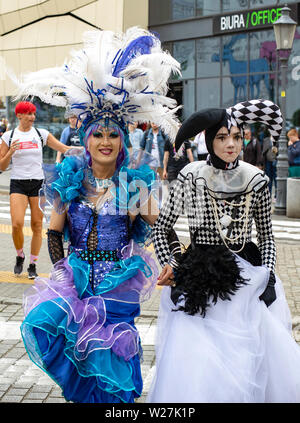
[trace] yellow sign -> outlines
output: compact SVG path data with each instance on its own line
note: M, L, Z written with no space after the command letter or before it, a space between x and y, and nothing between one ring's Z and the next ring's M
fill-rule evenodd
M285 97L286 96L286 92L285 91L281 91L281 97Z

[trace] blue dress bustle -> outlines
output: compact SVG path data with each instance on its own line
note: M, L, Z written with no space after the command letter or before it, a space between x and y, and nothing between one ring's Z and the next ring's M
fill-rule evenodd
M148 298L155 286L158 275L156 265L150 254L131 239L132 223L127 213L115 213L111 202L107 201L97 213L86 203L73 199L68 210L67 219L70 241L68 256L55 264L49 278L36 277L34 285L25 293L24 302L25 318L21 326L22 338L30 358L59 385L66 400L83 403L113 403L122 402L129 403L142 394L142 381L140 363L142 352L139 335L133 320L140 314L140 302ZM92 257L88 254L88 237L94 224L97 226L97 247Z

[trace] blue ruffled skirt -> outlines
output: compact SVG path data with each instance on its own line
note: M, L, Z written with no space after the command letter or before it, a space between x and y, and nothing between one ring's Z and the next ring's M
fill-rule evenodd
M149 297L156 284L158 273L156 265L150 254L131 242L120 261L95 290L92 296L88 276L90 269L88 264L80 260L73 254L55 264L49 278L36 278L34 285L24 294L24 307L25 319L21 326L22 338L28 354L32 361L43 370L62 388L62 392L67 401L83 403L130 403L140 396L143 388L140 365L142 350L138 333L133 320L140 314L140 303Z

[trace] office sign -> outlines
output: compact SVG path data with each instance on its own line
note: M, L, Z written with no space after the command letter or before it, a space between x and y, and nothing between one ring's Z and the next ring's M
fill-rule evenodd
M284 6L283 4L282 6L260 9L250 10L215 16L213 19L213 34L223 34L233 32L241 32L246 30L261 29L265 28L272 27L273 23L280 18L281 14L281 10ZM292 4L287 6L291 9L291 18L298 22L298 11L297 4Z

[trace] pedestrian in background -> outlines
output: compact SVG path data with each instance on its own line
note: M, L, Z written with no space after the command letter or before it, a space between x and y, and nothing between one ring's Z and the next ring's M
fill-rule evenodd
M81 121L77 118L78 117L73 115L68 118L69 124L69 126L65 128L62 132L60 139L60 142L68 146L79 147L81 146L78 131L81 125ZM64 158L63 154L61 152L57 152L56 162L60 163Z
M15 113L19 122L18 127L3 134L0 152L0 167L2 171L6 170L11 161L12 161L10 187L10 210L12 225L12 236L17 255L14 270L15 275L22 274L25 255L23 250L24 242L23 228L26 209L29 203L31 214L31 227L32 231L31 250L29 266L27 270L29 279L33 279L37 276L36 269L36 265L42 242L42 226L43 214L39 207L39 191L42 185L44 175L42 167L43 159L43 147L46 145L53 149L64 153L69 148L60 142L50 133L46 130L41 128L36 128L33 126L36 114L36 106L30 102L19 102L15 108Z
M185 140L182 146L181 151L177 153L175 149L175 145L168 138L165 143L164 150L164 156L163 165L164 163L163 172L163 179L165 180L167 179L169 183L176 179L179 173L189 162L193 162L194 160L191 147L189 140Z
M296 129L292 127L292 129L288 131L287 135L289 140L288 145L288 152L289 172L289 177L300 177L300 144L299 135Z
M163 179L163 171L164 149L165 143L168 138L159 127L155 123L151 123L150 129L145 132L141 141L140 148L150 154L157 164L157 171L161 179Z
M276 180L277 174L277 157L278 149L272 136L266 136L263 141L263 151L262 151L264 162L264 169L266 174L269 178L269 189L271 198L272 198L272 194L273 182L275 187L275 192L274 199L276 199L277 179Z
M256 138L252 136L252 132L250 126L248 126L244 128L243 151L243 159L244 161L253 165L261 169L263 169L263 160L260 142Z
M205 131L203 131L196 135L194 142L197 146L197 156L199 161L202 160L206 160L208 153L208 152L205 141Z
M138 122L128 123L129 138L131 146L133 152L139 150L140 148L140 146L143 136L144 133L142 129L138 128Z

